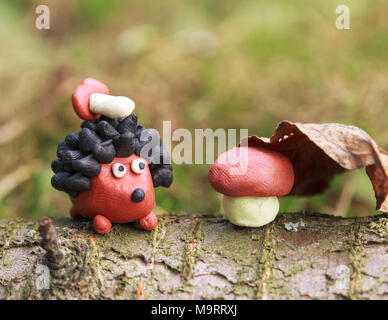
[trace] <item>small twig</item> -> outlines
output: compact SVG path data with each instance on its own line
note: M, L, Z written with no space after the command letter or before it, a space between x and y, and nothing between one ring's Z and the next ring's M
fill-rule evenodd
M51 219L47 217L43 217L43 219L38 223L40 224L39 228L39 232L42 238L40 245L43 249L47 251L48 258L50 263L54 266L60 267L65 259L65 254L63 250L60 242L56 236L55 227L53 224Z

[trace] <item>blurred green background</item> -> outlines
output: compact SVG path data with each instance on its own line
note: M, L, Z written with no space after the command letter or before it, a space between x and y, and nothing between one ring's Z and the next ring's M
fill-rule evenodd
M20 216L38 218L43 215L67 216L71 204L65 194L55 191L50 184L50 161L55 158L57 144L69 133L78 129L81 121L74 113L71 104L71 93L85 77L94 77L107 84L113 94L130 96L135 102L140 122L161 130L163 120L172 120L172 129L179 128L249 128L249 135L270 136L278 123L283 119L302 122L337 122L359 126L365 130L384 148L388 148L388 118L384 112L388 101L388 2L383 0L334 1L330 0L270 0L264 1L202 0L192 1L170 0L159 1L81 0L32 1L28 0L1 0L0 5L0 111L0 202L0 217ZM375 215L375 200L371 184L363 169L336 177L328 193L310 198L283 198L281 204L281 211L310 210L348 216ZM208 165L174 165L175 181L170 189L157 189L158 212L217 213L220 208L219 197L207 182ZM351 30L336 30L335 25L335 9L340 3L350 6ZM48 4L51 16L50 30L35 29L36 7L40 4Z

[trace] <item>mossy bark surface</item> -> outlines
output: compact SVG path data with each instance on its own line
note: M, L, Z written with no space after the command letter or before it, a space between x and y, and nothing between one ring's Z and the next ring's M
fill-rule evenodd
M159 226L153 231L140 230L135 224L115 224L108 235L98 235L93 232L90 220L53 219L57 236L66 255L65 263L54 265L49 261L46 251L40 248L39 221L13 220L0 220L0 299L388 299L388 216L348 219L319 214L297 213L283 213L272 224L259 228L243 228L234 226L220 217L197 215L172 215L159 217Z

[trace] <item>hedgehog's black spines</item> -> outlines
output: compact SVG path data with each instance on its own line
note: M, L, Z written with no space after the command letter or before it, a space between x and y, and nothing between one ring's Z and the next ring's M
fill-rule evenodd
M151 171L152 178L153 182L155 188L161 186L168 188L171 184L173 180L172 167L168 167L168 165L165 166L159 167L158 167Z
M93 152L94 157L101 163L107 164L113 161L113 160L116 155L116 153L112 140L108 140L101 143L95 145Z
M52 186L56 189L58 190L67 192L66 183L67 179L71 176L71 174L67 172L58 172L52 177L51 182Z
M140 139L141 132L147 128L144 125L140 124L138 124L136 128L135 135L137 139Z
M105 141L111 139L112 139L117 136L119 136L119 132L110 124L106 121L100 121L97 125L97 129L96 131L99 136Z
M65 141L63 141L59 143L57 149L57 157L61 159L63 155L64 152L68 150L71 150L71 148L67 145Z
M96 129L97 125L96 125L95 121L85 121L81 124L81 128L88 128L89 130L96 131Z
M80 139L79 147L80 151L85 155L87 155L91 153L96 145L101 143L102 139L93 131L87 128L84 128L80 131L79 136L79 141Z
M116 128L119 133L123 134L126 132L130 132L134 134L135 134L137 127L137 123L138 119L137 114L132 114L126 118L122 119Z
M121 135L114 138L113 141L116 151L116 156L119 157L128 157L134 153L135 151L135 137L133 133L128 131Z
M68 146L73 149L78 149L79 145L79 132L77 131L75 132L73 132L66 136L65 141Z
M148 142L148 141L143 142L138 140L137 138L135 141L135 153L136 155L144 157L147 161L148 163L148 159L146 159L150 156L142 154L142 152L141 152L143 148Z
M78 192L70 190L66 191L66 192L70 197L75 198L78 196Z
M84 157L82 153L78 150L68 150L64 152L63 151L62 157L61 159L64 164L65 167L73 169L72 168L72 163L74 160L78 160Z
M112 126L115 128L117 127L120 122L120 119L118 119L114 118L114 119L106 117L107 116L103 116L99 117L96 121L97 123L102 121L106 121L107 122Z
M60 172L65 171L63 163L60 159L57 159L53 160L51 164L51 168L54 173L56 173Z
M167 165L171 164L171 159L169 154L162 143L160 145L160 163L163 164Z
M152 156L152 148L150 148L147 154L144 154L144 150L142 153L143 147L152 142L152 138L155 137L160 140L160 138L158 132L154 129L149 128L151 129L142 128L138 136L136 134L135 152L137 155L142 157L146 159L148 161L146 162L151 162Z
M72 174L65 172L59 172L54 175L51 180L52 186L58 190L62 191L67 192L70 196L75 197L77 196L78 192L85 191L90 189L90 180L79 172Z
M86 191L90 189L90 179L84 176L81 172L77 172L77 173L71 175L67 178L65 182L65 186L66 190L70 190L78 192Z
M151 148L148 155L141 155L141 151L144 146L151 142L152 137L159 136L155 129L148 129L143 125L137 123L137 115L133 114L128 117L123 119L112 119L102 116L94 121L84 121L81 125L81 131L72 133L67 136L65 140L58 144L57 155L59 157L52 162L52 169L55 173L51 181L54 188L67 193L73 198L77 197L78 193L90 189L90 179L95 177L101 172L101 163L111 163L115 157L129 157L134 153L140 156L144 156L148 162L154 185L154 187L162 186L169 187L173 179L172 168L169 155L160 140L160 161L154 159ZM151 132L145 132L145 136L148 137L147 141L140 141L141 134L145 129Z
M161 142L159 152L160 157L157 159L151 158L153 159L149 162L149 166L150 170L152 170L158 167L169 165L171 164L170 156L166 149L165 148Z
M154 129L150 128L149 129L141 128L141 132L139 137L136 141L135 148L135 153L140 156L144 157L148 162L150 166L150 169L160 166L164 164L170 164L171 162L170 156L169 154L163 145L158 132ZM152 138L159 140L159 147L153 147L149 149L148 154L144 154L143 148L149 143L151 143ZM148 139L145 141L140 140L140 138ZM154 155L153 152L158 152ZM143 149L143 154L142 152Z
M101 166L99 162L94 158L93 154L91 154L79 160L73 161L72 166L75 171L78 171L90 178L96 177L99 174L101 170Z

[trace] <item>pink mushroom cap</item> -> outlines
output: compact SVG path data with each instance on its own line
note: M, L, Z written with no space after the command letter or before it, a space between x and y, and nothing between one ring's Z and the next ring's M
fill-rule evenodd
M89 109L89 99L90 95L96 93L109 94L109 90L107 86L103 83L95 79L91 78L85 78L82 82L76 89L73 93L72 98L72 103L75 111L80 118L84 120L93 120L97 119L100 115L92 113Z
M260 197L281 196L288 194L292 189L294 182L294 174L293 167L289 159L281 154L268 149L253 147L236 147L220 155L210 169L208 173L208 178L210 183L215 190L223 194L231 197L250 196Z

